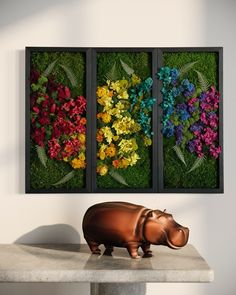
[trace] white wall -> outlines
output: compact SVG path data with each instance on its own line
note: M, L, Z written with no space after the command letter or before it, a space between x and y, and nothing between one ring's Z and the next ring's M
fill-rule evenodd
M236 239L235 228L236 186L235 169L236 165L235 140L235 124L236 98L235 94L236 42L235 36L236 22L236 0L177 0L148 0L144 1L136 0L40 0L31 1L27 0L0 0L0 162L0 243L11 243L15 241L38 242L83 242L81 226L82 217L86 209L94 203L106 200L124 200L171 211L179 222L189 226L191 230L190 240L207 260L215 272L215 281L210 284L147 284L147 295L161 294L189 295L236 295L236 283L235 279L236 267L235 249ZM224 148L225 170L225 195L124 195L24 195L24 50L25 46L147 46L224 46ZM89 284L0 284L0 295L15 295L40 294L60 295L89 294Z

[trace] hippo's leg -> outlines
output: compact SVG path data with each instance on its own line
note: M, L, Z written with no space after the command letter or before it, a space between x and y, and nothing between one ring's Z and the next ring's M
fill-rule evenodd
M99 254L100 256L101 252L101 251L98 247L100 244L96 242L88 240L86 240L93 255L94 254Z
M126 247L129 253L132 258L136 259L141 257L142 256L138 255L138 251L139 245L138 243L128 243L127 242Z
M110 256L112 256L112 253L114 249L113 246L109 245L105 245L107 244L103 245L105 246L105 250L103 255Z
M149 243L145 243L141 245L141 247L144 253L143 257L145 258L152 257L152 251L150 249L150 244Z

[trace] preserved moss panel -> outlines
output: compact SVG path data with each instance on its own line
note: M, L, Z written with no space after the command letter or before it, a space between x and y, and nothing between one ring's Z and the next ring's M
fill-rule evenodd
M218 159L214 159L208 156L206 158L201 166L190 173L187 173L192 166L196 159L196 155L192 154L188 151L186 149L182 150L187 166L184 165L177 156L173 148L175 145L175 138L169 138L163 137L164 171L164 188L219 188L219 174ZM183 53L164 53L164 66L180 69L184 65L188 63L197 61L192 70L188 71L185 75L186 78L197 87L199 87L199 82L197 74L194 70L201 72L212 86L218 88L218 82L217 78L218 68L218 55L215 53L202 52L204 53L181 52Z
M144 140L143 136L140 136L140 132L136 132L131 136L123 134L120 137L118 141L112 141L116 150L116 156L109 158L107 155L104 160L100 160L98 155L97 168L97 187L106 189L117 188L150 188L152 185L152 164L151 166L152 159L151 154L152 146L145 146ZM114 81L125 79L130 81L131 75L127 74L127 70L122 66L122 62L135 71L133 72L143 81L149 77L151 77L152 72L151 63L151 54L142 52L134 53L124 53L111 52L107 53L97 53L97 86L105 86L107 79L112 78L109 80ZM140 159L134 165L119 169L114 168L112 164L114 160L118 159L117 153L119 148L118 145L121 139L127 140L132 137L135 141L138 147L135 151L138 155ZM102 127L111 127L115 119L112 115L110 122L105 123L101 117L97 121L97 126L99 131ZM104 106L97 103L97 114L104 112ZM137 122L137 118L131 111L129 116ZM130 101L130 97L128 100L120 98L120 101L125 104ZM105 165L108 171L104 171L100 168ZM99 152L101 145L99 145L97 151ZM130 88L126 91L130 94ZM146 97L151 96L147 94ZM106 175L99 175L104 173ZM151 112L149 114L151 118ZM115 177L113 174L115 171ZM118 181L117 178L117 173L118 175ZM124 180L126 184L123 183Z
M83 96L82 103L86 98L86 64L85 53L75 52L38 52L36 51L31 53L31 84L38 84L37 79L32 78L32 74L37 76L37 71L42 77L46 76L47 81L42 84L46 89L46 92L40 95L41 88L36 91L31 85L31 121L34 115L34 111L32 103L35 97L43 97L50 92L49 96L55 100L55 106L53 106L53 101L50 105L51 110L49 115L50 121L49 125L54 123L57 116L58 118L58 113L54 108L61 107L64 102L68 103L76 100L78 96ZM49 154L49 146L45 141L52 139L52 128L45 126L46 132L44 143L45 142L46 168L37 152L37 143L32 138L32 134L36 128L44 127L37 121L36 125L31 124L30 168L30 186L32 190L45 189L52 191L59 188L66 190L82 188L86 187L85 178L85 171L86 153L85 146L86 134L85 130L86 126L86 114L84 109L80 115L82 120L83 117L82 137L79 132L75 133L79 136L80 143L84 142L80 147L76 156L66 156L62 159L51 158ZM72 134L62 134L60 138L60 143L74 140L73 145L78 138L72 138ZM72 121L75 125L75 119L71 119L69 112L69 107L72 111L74 107L70 105L67 110L62 110L66 115L64 120ZM41 109L43 101L40 100L33 105ZM63 100L59 100L59 88L61 88ZM65 144L63 147L69 153L70 146ZM79 157L79 154L81 161L76 159ZM52 88L54 90L48 90Z

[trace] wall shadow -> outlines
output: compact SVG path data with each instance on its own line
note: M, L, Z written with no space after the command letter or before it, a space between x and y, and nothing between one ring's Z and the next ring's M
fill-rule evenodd
M0 29L8 25L11 25L20 21L25 18L30 17L34 14L41 13L46 10L51 8L52 7L57 6L63 4L70 6L71 2L75 2L77 0L49 0L51 1L45 0L36 1L24 0L19 1L11 0L1 0L0 8L1 12L0 25Z
M16 53L17 57L18 77L18 83L19 97L17 103L17 119L16 134L18 145L18 162L19 160L18 170L16 174L17 192L17 193L24 194L25 188L25 132L25 51L23 50L18 50Z
M80 236L77 230L71 226L66 224L54 224L52 225L47 225L41 226L23 235L17 239L14 243L19 244L80 244L81 241Z

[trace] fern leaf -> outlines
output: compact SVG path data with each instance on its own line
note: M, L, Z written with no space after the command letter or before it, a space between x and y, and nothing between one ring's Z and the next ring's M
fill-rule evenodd
M199 61L193 61L195 62L191 62L184 65L180 68L179 72L180 76L184 75L185 74L194 67L194 65Z
M71 69L70 70L67 66L60 64L60 66L65 72L70 82L73 87L77 86L77 80L74 74Z
M74 169L73 171L72 171L67 174L57 182L51 185L56 186L63 184L67 182L72 178L74 177L75 173Z
M206 78L205 77L202 73L196 70L195 72L197 73L200 86L202 90L203 91L207 91L209 89L210 85Z
M51 63L50 63L43 73L42 75L46 77L51 73L56 64L58 60L58 58L55 60Z
M205 159L205 157L200 157L202 158L198 157L197 158L190 169L187 173L190 173L196 169L201 166Z
M114 81L118 79L117 69L116 64L116 62L115 62L112 67L110 71L107 73L106 78L109 80Z
M111 170L110 172L109 170L109 175L114 179L121 184L126 185L124 186L129 186L123 177L117 172L113 170Z
M121 58L120 60L122 67L126 73L130 76L134 73L134 70L127 65Z
M176 154L182 163L186 166L187 166L184 156L184 155L179 146L175 145L173 148L176 153Z
M45 153L45 148L40 146L36 145L36 149L38 157L43 166L46 168L47 158L46 151Z

